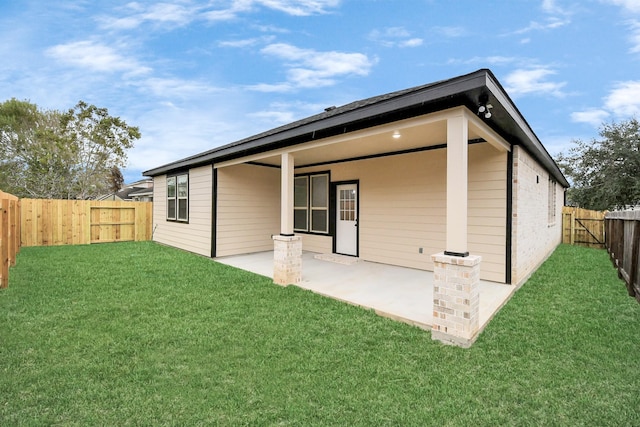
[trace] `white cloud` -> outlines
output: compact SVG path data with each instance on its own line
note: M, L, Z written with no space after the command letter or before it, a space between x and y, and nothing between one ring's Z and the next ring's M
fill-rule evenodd
M255 0L254 3L295 16L307 16L315 14L320 14L327 13L328 9L338 6L340 4L340 0ZM244 3L244 0L239 2Z
M557 155L561 152L565 152L570 149L573 140L578 139L582 139L584 140L589 138L582 138L574 134L566 135L568 134L553 134L555 133L547 134L543 134L545 133L539 135L541 141L543 141L544 146L552 157L556 158Z
M211 21L227 21L235 19L239 14L243 12L247 12L251 10L251 2L243 2L243 4L236 4L239 2L235 2L229 7L224 9L220 9L205 11L202 12L201 15L204 19Z
M233 0L228 2L226 8L205 11L201 14L204 18L213 21L218 21L235 19L239 14L251 12L262 7L283 12L289 15L296 16L307 16L328 13L328 10L338 6L341 0Z
M467 34L467 30L465 28L457 26L445 26L443 27L435 27L435 31L444 36L450 38L456 38L465 36Z
M531 21L527 27L515 31L511 34L525 34L534 31L544 31L556 29L567 25L571 23L570 19L566 19L555 17L550 17L543 22Z
M136 82L136 85L158 97L167 98L179 98L192 97L195 95L204 95L221 90L211 86L206 83L175 78L160 78L154 77Z
M599 127L603 121L612 115L617 118L624 119L634 116L640 116L640 81L628 81L617 83L607 96L604 99L604 105L599 109L590 109L586 111L572 113L571 117L573 121L588 123L595 127Z
M605 107L615 115L623 117L628 116L640 115L640 80L634 81L619 82L616 86L605 99Z
M134 59L128 58L122 55L115 48L91 41L80 41L64 44L56 45L46 50L46 54L61 62L71 65L99 72L109 73L116 72L124 72L132 74L146 74L152 70L148 67L144 66Z
M235 19L241 14L254 12L264 8L275 10L293 16L307 16L327 13L330 9L338 6L341 0L224 0L211 2L204 5L192 4L188 1L181 4L164 2L146 5L136 2L129 3L123 8L121 17L103 16L98 18L103 28L117 30L127 30L139 27L145 23L173 27L180 27L186 25L195 20L200 19L211 21L227 21Z
M467 65L480 64L484 65L486 64L499 66L516 63L523 62L523 58L514 57L510 57L495 55L497 56L491 56L483 57L477 56L467 59L463 60L457 59L450 59L447 64L469 64Z
M513 96L529 94L539 94L550 95L563 98L566 94L561 90L567 82L554 82L546 80L548 77L556 74L555 70L545 67L538 67L529 69L519 69L514 71L505 78L507 92Z
M550 14L564 13L564 12L558 5L556 1L557 0L543 0L541 6L543 11Z
M248 116L270 124L270 126L275 127L279 125L282 125L293 122L295 119L293 112L289 111L262 111L260 112L252 113L248 115Z
M423 43L423 39L419 38L412 38L410 39L409 39L399 43L399 47L418 47L422 45Z
M328 86L336 84L336 78L352 75L367 76L376 61L360 53L349 53L332 51L322 52L311 49L302 49L289 44L278 43L269 45L261 50L263 54L285 60L287 69L287 82L273 85L269 84L263 84L252 86L254 90L271 92L280 91L288 91L299 88L312 88Z
M383 30L373 30L371 33L372 36L376 38L405 38L410 36L410 34L405 28L401 27L390 27Z
M286 34L290 33L290 29L283 28L273 25L253 25L252 27L261 32L270 33L277 33Z
M571 116L572 121L582 123L586 123L596 127L600 126L601 124L609 115L607 111L600 109L590 109L590 110L572 113Z
M403 27L389 27L381 30L377 29L373 30L369 33L369 38L374 41L386 47L417 47L423 45L423 39L415 37L412 37L411 33Z
M629 28L629 34L628 38L632 46L629 51L632 53L640 53L640 22L636 19L631 19L626 22ZM640 14L640 0L601 0L601 2L621 7L625 10L627 16L629 12L633 14Z
M130 163L126 171L131 174L153 168L225 144L238 140L261 130L255 122L246 119L243 106L247 100L241 92L232 92L220 100L213 97L203 97L199 99L190 98L175 103L159 102L151 98L143 105L136 105L134 109L128 112L127 122L134 124L140 128L142 137L129 154Z
M633 13L640 13L640 0L601 0L605 3L607 3L622 7L627 10Z
M327 104L312 103L301 101L292 101L290 102L273 102L268 105L267 109L248 114L248 117L256 119L255 122L264 123L264 128L271 128L290 123L305 117L311 116L323 111Z
M559 6L556 0L543 0L541 4L541 9L547 16L542 18L542 20L534 20L530 21L529 25L518 30L505 34L506 35L520 35L538 31L548 31L560 28L570 24L572 12ZM525 44L530 42L530 38L526 38L521 41L521 43Z
M248 89L253 90L258 92L271 93L285 92L289 92L295 89L293 85L287 82L283 82L279 83L273 84L264 83L260 83L248 86Z
M217 45L221 47L239 48L243 48L253 46L260 44L268 43L274 40L275 37L271 36L266 36L262 37L258 37L246 39L237 40L221 41Z
M146 22L151 22L156 24L165 25L182 26L187 24L193 20L196 13L197 9L193 7L189 7L177 4L165 3L158 3L149 5L145 7L139 3L133 2L127 4L125 13L129 13L130 15L119 18L102 16L98 18L98 22L102 22L102 27L107 29L124 30L136 28Z
M184 24L190 21L193 11L190 9L180 5L164 3L160 3L156 4L152 4L149 8L142 16L145 20L161 22L167 22L179 24Z
M640 21L634 21L629 22L630 33L629 38L632 45L630 49L630 53L640 53Z

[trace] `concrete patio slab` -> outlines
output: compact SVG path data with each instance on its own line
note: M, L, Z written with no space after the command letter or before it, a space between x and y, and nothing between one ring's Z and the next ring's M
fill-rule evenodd
M433 272L362 261L346 263L337 258L329 257L317 258L315 253L303 252L302 282L297 286L325 296L374 310L377 314L427 329L431 328L433 316ZM479 331L482 331L493 316L509 299L515 290L514 286L484 281L480 281ZM268 277L273 277L273 251L217 258L215 261Z

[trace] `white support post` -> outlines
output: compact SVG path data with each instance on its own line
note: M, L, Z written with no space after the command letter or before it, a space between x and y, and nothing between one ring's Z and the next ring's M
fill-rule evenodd
M468 118L463 111L447 120L447 156L446 247L444 252L432 255L434 266L434 282L432 339L448 344L464 347L470 347L477 337L479 329L479 284L481 256L469 256L467 235L468 227Z
M302 244L301 237L294 234L294 158L292 154L284 152L281 156L281 230L280 235L273 235L274 245L274 274L273 279L276 284L283 285L296 284L300 282L302 278Z
M295 233L293 231L294 225L294 158L292 154L288 153L283 153L281 156L281 236L291 236Z
M468 189L468 119L463 114L447 119L447 175L446 230L446 242L445 253L455 256L468 256L467 237L467 219L468 213L467 209Z

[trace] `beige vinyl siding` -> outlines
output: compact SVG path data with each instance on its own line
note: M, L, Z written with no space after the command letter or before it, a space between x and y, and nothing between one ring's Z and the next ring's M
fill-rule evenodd
M446 198L446 148L428 151L377 158L306 169L299 172L330 170L332 182L359 180L360 211L359 216L359 257L364 260L420 269L433 270L431 255L445 250ZM482 256L481 279L503 282L505 277L506 191L506 169L507 155L485 143L470 145L469 150L469 251Z
M482 256L481 271L481 279L499 282L505 282L506 235L507 179L507 153L493 149L488 143L469 145L468 223L468 249L470 253Z
M280 232L280 169L246 164L232 166L217 169L217 186L216 253L217 257L273 250L273 242L271 236Z
M299 234L302 238L303 251L306 251L318 253L332 253L333 247L333 239L331 236L327 236L311 234Z
M154 241L206 256L211 256L212 196L212 166L205 166L189 170L189 200L188 209L189 223L166 221L166 175L154 177L154 229L153 237Z
M425 269L433 269L430 255L444 249L446 204L445 170L443 166L446 162L446 152L442 150L373 159L360 188L360 253L363 258L372 261Z

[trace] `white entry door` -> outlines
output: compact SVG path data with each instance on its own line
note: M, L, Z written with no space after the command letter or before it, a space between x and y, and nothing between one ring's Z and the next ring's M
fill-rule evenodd
M340 184L336 186L337 190L336 199L337 203L336 210L336 253L340 254L358 256L358 184L354 183L352 184Z

